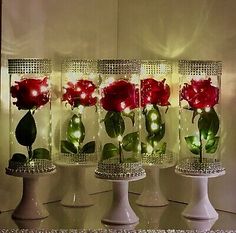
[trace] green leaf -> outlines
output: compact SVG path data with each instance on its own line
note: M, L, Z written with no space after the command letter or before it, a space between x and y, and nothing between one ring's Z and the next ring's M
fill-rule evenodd
M131 158L126 158L124 159L124 163L133 163L138 162L138 159L134 157L129 157Z
M143 153L147 153L147 145L145 143L141 142L141 151L142 155Z
M134 126L135 120L135 112L134 111L130 111L129 113L122 112L122 115L126 117L130 118L131 121L133 126Z
M198 121L198 127L201 134L204 139L212 138L212 137L216 136L217 133L219 129L219 119L216 112L215 112L214 108L210 108L212 109L208 112L204 111L203 110Z
M139 133L137 132L132 132L134 133L130 133L126 135L125 135L122 141L122 146L125 151L131 151L136 152L138 151L139 139Z
M158 107L153 105L152 109L150 110L144 110L145 118L145 123L146 129L149 134L157 134L161 128L161 115L159 111Z
M153 147L156 147L157 143L161 141L165 134L165 123L164 123L160 125L160 128L158 132L151 134L148 135L147 138L148 143Z
M159 150L160 155L161 154L165 154L166 150L167 143L165 142L163 142L160 147Z
M33 154L32 159L46 159L51 160L51 158L50 154L48 150L44 148L38 148L33 150Z
M217 149L219 142L220 137L215 137L208 139L206 143L205 148L207 153L215 153L215 152Z
M77 153L77 149L74 145L74 144L66 140L62 140L61 143L61 153L66 153L75 154Z
M11 159L11 161L18 162L26 163L25 162L27 161L27 157L23 154L19 153L14 153Z
M108 143L104 145L102 153L102 157L101 159L102 161L108 159L117 155L118 155L119 150L115 145L111 143Z
M95 151L95 141L91 141L87 143L83 146L83 147L81 151L83 153L94 153Z
M35 121L30 111L28 111L24 117L20 120L16 128L15 133L18 143L24 146L31 146L34 142L36 138L37 131Z
M117 112L108 111L106 115L104 120L105 126L106 131L109 136L109 137L114 138L118 137L119 135L123 135L125 128L125 124L123 119L121 115L121 113Z
M195 136L187 136L189 137L185 137L185 141L186 141L188 147L193 154L199 155L200 153L200 145L199 138Z
M67 132L67 138L69 142L73 143L75 147L78 147L83 141L85 137L85 128L81 118L81 115L78 115L74 114L68 125Z
M159 132L157 133L155 133L156 140L158 140L158 142L161 141L162 137L163 138L165 134L165 123L164 123L160 125Z

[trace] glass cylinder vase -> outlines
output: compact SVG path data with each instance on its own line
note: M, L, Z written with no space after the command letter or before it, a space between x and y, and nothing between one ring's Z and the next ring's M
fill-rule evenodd
M96 144L98 128L97 95L98 78L97 69L97 61L93 60L83 60L71 59L69 60L65 60L62 65L62 77L61 84L62 88L61 109L61 123L60 158L60 162L92 165L97 162Z
M142 111L141 118L141 145L142 161L144 165L154 165L163 168L173 166L176 159L173 154L173 147L172 142L174 141L171 137L171 131L173 127L171 123L171 109L172 75L172 63L164 60L143 60L141 63L141 107Z
M140 66L140 62L133 60L98 60L98 69L101 76L101 82L99 88L100 97L99 106L99 133L98 133L100 141L99 148L100 158L96 172L96 175L101 178L116 179L125 179L142 176L144 172L141 165L141 158L140 154L141 150L140 139L140 110L139 106Z
M222 71L222 63L218 61L190 61L184 60L179 62L180 86L180 123L179 127L180 143L180 152L178 165L176 167L176 172L191 175L198 175L215 176L225 171L221 164L220 151L220 110L220 82Z
M8 69L10 84L10 155L9 166L6 172L24 172L35 173L46 172L54 170L55 166L51 163L51 115L50 92L50 82L51 64L50 60L44 59L8 59Z

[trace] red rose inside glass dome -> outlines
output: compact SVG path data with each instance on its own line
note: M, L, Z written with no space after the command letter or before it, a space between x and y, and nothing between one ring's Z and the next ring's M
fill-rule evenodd
M141 106L144 107L148 104L152 104L162 106L166 106L170 105L169 100L168 102L170 95L170 88L168 84L165 84L165 79L164 79L161 81L157 81L153 78L146 78L148 79L141 80Z
M212 107L218 103L219 97L219 88L216 87L211 85L211 78L206 79L208 80L191 80L191 84L189 84L185 83L185 84L181 91L181 100L186 100L190 106L191 107L195 109L196 108L202 109L208 107Z
M12 86L11 87L10 91L13 98L17 98L17 102L12 103L17 106L19 110L21 109L25 110L29 110L34 108L38 108L46 104L49 100L50 93L49 95L48 79L46 76L44 79L40 79L32 78L24 79L20 81L15 81L16 85Z
M96 87L92 81L86 80L79 80L75 83L69 82L67 83L67 87L63 88L65 89L65 93L63 95L62 99L63 101L67 101L72 107L77 107L80 105L87 106L91 106L95 105L97 101L97 97L94 96L94 93L96 89Z
M108 111L121 112L125 109L127 108L132 109L136 108L138 106L137 101L137 92L134 84L124 80L117 80L119 81L115 81L108 86L102 89L102 93L101 104L104 109Z

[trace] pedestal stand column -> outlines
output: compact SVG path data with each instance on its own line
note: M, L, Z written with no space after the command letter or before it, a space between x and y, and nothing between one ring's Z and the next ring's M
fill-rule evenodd
M202 220L207 219L216 219L218 218L218 214L215 210L210 201L208 197L208 177L191 177L192 181L192 188L190 201L188 205L184 211L183 211L182 215L187 218L198 219Z
M92 199L88 193L86 186L85 179L85 177L86 167L85 167L81 165L76 166L66 166L62 167L68 172L66 173L70 173L70 183L68 189L66 193L61 201L62 206L73 207L83 207L90 206L94 204Z
M163 194L160 187L159 180L159 175L160 169L156 166L146 166L145 169L146 173L146 177L144 181L144 187L142 192L136 202L138 205L145 206L164 206L168 204L168 201Z
M113 198L111 207L107 214L103 217L102 222L106 224L118 224L122 225L138 223L139 219L134 212L131 207L129 203L128 194L128 182L130 181L125 180L121 180L119 181L112 181L113 189Z

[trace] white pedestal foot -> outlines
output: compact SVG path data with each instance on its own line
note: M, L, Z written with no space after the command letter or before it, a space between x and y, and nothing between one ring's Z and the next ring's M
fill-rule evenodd
M102 220L103 223L111 225L118 224L123 225L127 225L136 223L140 220L139 219L134 212L131 207L129 203L128 194L128 181L127 180L113 181L113 199L111 208Z
M145 167L146 175L146 177L144 181L144 186L143 190L141 194L138 198L136 202L138 205L145 206L163 206L168 205L168 201L163 194L160 188L159 179L159 173L160 169L156 166Z
M63 206L72 207L83 207L90 206L94 204L93 201L87 191L86 187L85 178L85 174L86 168L81 166L67 166L69 167L64 167L70 174L69 186L67 191L62 200L61 203Z
M192 177L192 187L191 198L189 203L185 210L183 211L182 215L187 218L203 220L212 219L216 219L218 218L218 214L213 207L210 202L208 196L208 177Z
M210 231L217 219L203 220L195 220L185 219L186 222L190 230L204 231Z
M23 191L22 198L20 202L14 211L12 217L16 219L40 219L48 217L48 213L44 206L39 202L37 195L37 193L38 177L23 177Z

